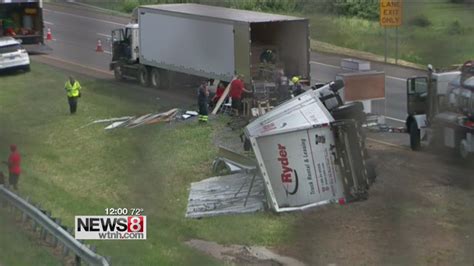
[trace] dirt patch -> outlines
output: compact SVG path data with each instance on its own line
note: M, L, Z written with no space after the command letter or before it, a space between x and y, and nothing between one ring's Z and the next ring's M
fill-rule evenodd
M474 214L471 203L474 199L474 164L464 163L444 152L413 152L395 145L386 145L382 142L367 141L369 152L376 162L378 177L376 182L370 190L368 200L344 205L329 205L291 214L299 217L293 226L291 239L285 244L279 246L275 249L278 253L297 259L309 265L474 265ZM237 258L247 258L248 252L241 246L227 246L228 250L220 246L211 246L211 251L202 250L209 254L216 252L221 255L212 254L216 258L238 264L249 264L254 260L246 261ZM216 144L224 144L240 152L243 145L237 141L237 132L226 127L221 129L214 140ZM229 252L234 255L229 258L225 257Z
M186 245L201 251L219 260L229 264L246 265L282 265L301 266L306 265L301 262L293 258L279 255L264 247L236 245L221 245L214 242L194 239L186 242Z
M417 153L391 147L377 143L369 143L369 149L372 156L376 157L378 177L376 184L371 188L369 200L341 206L332 205L303 212L294 227L293 238L290 244L279 247L280 253L295 257L311 265L384 265L389 264L412 265L433 265L473 264L474 258L472 251L474 247L474 214L470 205L474 196L472 189L474 180L472 166L461 166L453 161L442 156L429 153Z

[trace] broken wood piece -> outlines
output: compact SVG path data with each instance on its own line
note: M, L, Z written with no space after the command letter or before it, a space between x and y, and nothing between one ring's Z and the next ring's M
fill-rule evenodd
M221 96L216 104L215 108L213 109L212 114L215 115L219 110L221 106L227 97L230 91L230 89L232 82L233 81L237 78L235 76L228 85L223 93L223 95Z

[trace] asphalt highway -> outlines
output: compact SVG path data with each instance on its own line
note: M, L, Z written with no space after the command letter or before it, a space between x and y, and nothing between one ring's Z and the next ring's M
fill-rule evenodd
M70 64L88 69L101 74L112 77L112 73L109 70L108 65L111 60L111 50L110 35L112 30L126 25L129 21L127 17L109 15L95 9L89 8L71 3L58 5L45 3L44 12L45 30L50 28L54 39L46 43L54 50L46 57L50 60L55 60L63 64ZM390 120L396 124L403 122L406 117L406 78L418 75L424 75L423 71L381 63L371 62L371 66L373 70L385 71L386 77L386 100L379 100L373 104L373 111L379 114L383 114ZM344 56L312 52L311 57L311 77L313 81L326 82L333 80L337 74L344 71L340 68L340 63ZM104 53L95 52L98 39L102 42Z

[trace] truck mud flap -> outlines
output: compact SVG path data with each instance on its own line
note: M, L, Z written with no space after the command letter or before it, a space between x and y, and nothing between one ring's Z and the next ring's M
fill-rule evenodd
M374 181L369 176L369 175L365 158L367 158L364 142L360 126L353 120L338 120L331 124L335 134L336 154L335 161L340 167L344 188L344 192L347 202L367 199L369 186Z

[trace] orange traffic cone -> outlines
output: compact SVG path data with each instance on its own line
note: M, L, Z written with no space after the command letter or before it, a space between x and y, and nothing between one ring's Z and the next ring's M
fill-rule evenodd
M52 29L48 28L47 33L46 40L53 40L51 30Z
M96 48L96 52L103 52L103 50L101 40L98 40L97 43Z

